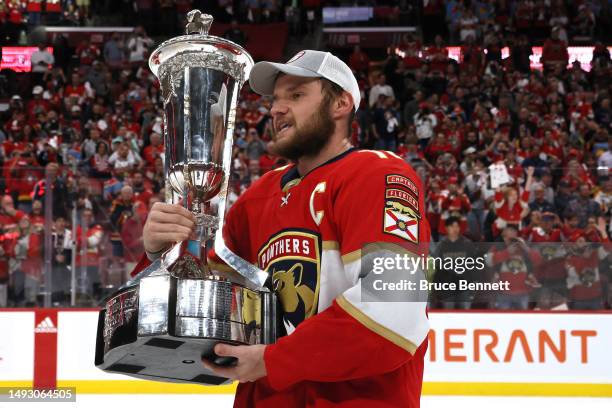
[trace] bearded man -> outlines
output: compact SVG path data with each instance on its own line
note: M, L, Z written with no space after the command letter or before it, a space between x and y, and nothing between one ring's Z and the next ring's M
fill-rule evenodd
M268 147L271 153L290 160L291 164L266 173L241 195L228 212L223 232L225 244L237 254L271 274L272 287L280 299L282 320L287 333L271 345L235 346L220 343L214 348L217 355L237 358L236 365L221 367L203 359L203 364L217 375L239 381L235 402L235 407L419 407L428 326L425 301L386 302L383 297L368 301L362 300L361 285L367 277L361 269L362 250L367 243L380 243L382 248L400 247L420 256L426 249L430 234L429 225L419 210L425 208L423 187L414 170L393 152L356 150L350 143L350 126L361 97L357 82L349 67L333 54L305 49L285 64L262 62L255 65L250 74L250 86L256 93L272 96L273 139ZM179 205L155 203L144 227L144 245L149 259L153 260L175 242L188 239L194 227L194 215ZM210 263L220 262L213 253Z

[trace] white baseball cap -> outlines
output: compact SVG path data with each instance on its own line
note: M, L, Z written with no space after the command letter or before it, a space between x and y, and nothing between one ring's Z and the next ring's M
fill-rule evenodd
M348 65L332 54L328 52L313 50L304 50L299 52L294 56L285 64L265 61L256 63L250 73L249 83L253 91L261 95L272 95L277 75L281 72L288 75L314 78L318 77L327 79L336 84L351 95L353 100L355 111L358 109L360 103L361 95L357 81Z

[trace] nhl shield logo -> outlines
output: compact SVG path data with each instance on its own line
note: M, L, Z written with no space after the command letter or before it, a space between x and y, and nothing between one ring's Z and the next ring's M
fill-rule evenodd
M258 258L259 266L270 273L272 280L273 288L279 299L283 310L283 322L289 334L303 321L317 312L320 272L320 237L313 233L302 231L285 231L272 237L262 248L259 252Z

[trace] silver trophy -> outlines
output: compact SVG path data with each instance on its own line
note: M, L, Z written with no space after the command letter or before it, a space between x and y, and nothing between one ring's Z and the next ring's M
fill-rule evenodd
M269 344L276 340L276 296L265 287L269 274L239 257L224 245L222 232L231 162L235 113L239 92L253 65L252 57L240 46L227 40L207 34L213 18L194 9L188 15L187 34L162 43L152 54L149 61L150 68L160 81L164 107L166 202L182 204L196 216L196 230L188 241L176 243L151 265L106 300L98 321L95 365L103 370L158 381L221 384L229 381L205 369L200 360L206 358L220 365L233 364L232 360L214 355L213 347L219 342L237 345ZM220 271L206 265L207 242L214 247L216 253L231 269ZM215 197L219 198L217 207L209 202Z

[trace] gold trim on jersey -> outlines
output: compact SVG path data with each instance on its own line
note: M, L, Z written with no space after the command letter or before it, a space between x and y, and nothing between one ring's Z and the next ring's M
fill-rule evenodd
M378 334L398 346L404 349L413 355L418 347L412 342L375 321L360 310L351 303L342 295L335 298L339 306L350 315L370 330Z
M300 183L302 179L301 178L297 178L290 181L285 184L282 189L282 192L286 192L291 188L296 186Z
M339 250L340 246L338 242L336 241L323 241L322 246L323 250Z
M342 261L345 265L352 262L359 260L361 257L361 250L359 249L354 251L353 251L341 256Z
M286 169L291 166L291 164L287 164L287 165L271 170L274 171L281 171Z

